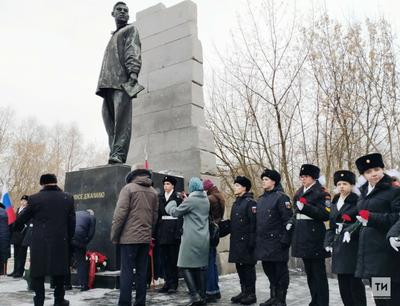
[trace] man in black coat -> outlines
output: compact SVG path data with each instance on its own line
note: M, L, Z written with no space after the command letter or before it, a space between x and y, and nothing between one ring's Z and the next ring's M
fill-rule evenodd
M1 202L0 205L0 275L2 275L6 273L7 260L10 258L10 232L8 222L8 216L5 207Z
M292 249L292 257L302 258L307 276L307 280L311 296L311 301L310 306L329 306L329 290L325 265L325 258L329 257L329 253L325 251L324 245L324 241L326 230L324 222L329 220L329 215L331 199L329 194L323 186L318 181L320 170L317 166L310 164L304 164L301 168L299 176L303 186L296 192L293 201L295 204L295 214L290 222L287 226L287 230L293 230Z
M330 212L329 229L326 233L325 240L325 246L326 250L332 253L332 272L337 274L340 294L343 302L345 306L352 305L363 306L367 306L366 298L365 287L361 279L354 276L356 268L358 245L358 236L354 234L350 243L343 243L344 234L348 228L352 226L357 220L357 204L358 196L352 190L356 180L354 172L346 170L339 170L334 173L334 183L338 192L333 198Z
M256 261L254 254L256 229L256 203L253 198L253 194L249 192L251 188L251 181L247 178L243 176L237 176L234 182L234 191L236 198L231 211L231 232L230 241L229 262L236 264L237 272L239 276L241 288L241 293L231 298L232 303L239 303L247 305L257 302L255 289L256 277L255 265Z
M399 258L386 239L389 230L399 218L400 206L400 188L393 186L391 177L384 173L384 166L382 155L378 153L373 153L361 157L356 160L356 165L360 173L366 178L367 182L360 188L361 194L358 201L358 214L357 218L359 222L359 240L356 273L355 276L373 281L373 277L391 277L391 299L383 299L375 298L376 305L400 305L400 265Z
M23 276L27 253L27 246L23 244L23 243L28 227L26 223L23 228L20 232L18 231L13 232L12 236L11 241L14 247L14 267L13 272L8 275L15 278L19 278ZM17 216L22 213L22 211L26 208L28 201L28 195L23 195L20 200L20 205L17 210Z
M286 226L293 214L291 206L290 198L284 193L280 183L281 177L279 173L275 170L265 169L261 176L264 193L257 201L257 220L256 247L255 251L256 259L261 260L263 269L269 280L270 284L270 298L259 306L273 305L278 306L286 305L286 296L289 283L289 274L288 267L290 239L289 234L286 230Z
M165 208L169 202L174 201L176 202L178 206L182 203L182 199L175 190L175 186L177 182L175 177L166 175L163 180L164 193L159 194L159 217L157 225L157 242L161 250L162 264L164 264L163 270L165 271L165 282L163 287L158 292L172 294L176 292L178 285L178 270L177 263L179 251L182 224L182 220L171 216L165 211Z
M41 191L29 197L29 201L28 205L18 217L14 226L14 230L21 230L26 223L31 219L33 224L32 232L31 251L31 261L30 272L32 280L32 286L35 292L34 303L35 306L43 306L45 297L44 281L46 275L52 276L55 286L54 294L55 300L54 306L69 305L68 301L64 299L64 279L67 274L69 269L70 247L71 242L75 229L75 214L74 201L72 195L64 192L57 186L57 177L53 174L43 174L40 179Z
M96 219L94 215L94 211L90 209L83 211L76 211L76 222L75 231L74 235L72 239L72 255L76 264L77 272L81 291L85 291L89 290L88 283L88 264L86 260L86 255L87 247L90 242L95 234L96 224ZM70 273L66 282L67 285L70 285Z

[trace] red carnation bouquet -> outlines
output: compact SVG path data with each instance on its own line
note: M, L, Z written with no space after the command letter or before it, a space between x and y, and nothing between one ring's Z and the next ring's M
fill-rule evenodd
M348 214L343 214L342 217L343 222L351 222L352 219L351 218Z

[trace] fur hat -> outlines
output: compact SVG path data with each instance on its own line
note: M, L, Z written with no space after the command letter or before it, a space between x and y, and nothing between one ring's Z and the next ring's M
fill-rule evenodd
M339 181L344 181L350 183L351 185L355 185L356 179L355 175L353 172L346 170L339 170L334 173L334 185L336 186Z
M310 164L303 164L301 167L300 171L299 176L306 175L310 176L314 179L316 180L319 178L320 174L320 170L317 166Z
M371 154L365 155L358 158L355 162L356 165L360 174L362 174L369 169L379 167L379 168L383 168L385 167L383 161L382 155L379 153L373 153Z
M146 176L150 178L151 178L151 171L147 169L142 165L135 165L131 167L132 171L127 175L126 179L126 183L130 183L135 177L140 176Z
M213 186L214 188L214 183L209 179L207 179L203 181L203 187L205 191L207 191L211 189Z
M43 186L49 184L57 184L57 178L55 174L52 174L49 173L41 175L40 180L40 185Z
M269 169L265 169L261 175L261 179L263 179L263 177L267 177L272 180L275 181L275 186L279 184L281 180L281 175L277 171Z
M244 187L245 187L247 192L250 190L252 185L250 180L247 177L243 176L237 176L234 181L234 183L237 183Z
M168 175L164 176L164 177L162 181L163 185L166 182L168 182L172 184L174 186L176 186L177 182L176 178L173 176Z

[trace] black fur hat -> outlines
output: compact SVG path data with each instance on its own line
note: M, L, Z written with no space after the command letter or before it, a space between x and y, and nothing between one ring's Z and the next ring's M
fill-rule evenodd
M305 175L309 175L310 176L314 179L316 180L317 179L320 177L320 170L317 166L310 164L303 164L301 167L300 171L299 176Z
M136 169L132 171L127 175L126 179L125 179L127 184L131 182L135 177L140 176L147 176L149 179L152 176L150 170L148 170L144 168L136 168Z
M163 185L166 182L168 182L172 184L174 186L176 186L177 182L176 178L173 176L168 175L164 176L164 177L162 181Z
M49 184L57 184L57 178L55 174L52 174L49 173L41 175L40 180L40 184L41 186Z
M360 174L362 174L369 169L378 167L381 168L385 168L382 156L380 153L373 153L371 154L365 155L358 158L355 162L356 165Z
M336 186L339 181L344 181L350 183L351 185L355 185L356 181L356 177L354 173L348 170L339 170L334 173L334 185Z
M252 185L250 180L247 177L243 176L237 176L234 181L234 183L237 183L244 187L245 187L247 192L250 190Z
M277 171L269 169L265 169L261 175L261 179L263 179L263 177L267 177L272 180L275 181L275 186L279 184L281 180L281 175Z

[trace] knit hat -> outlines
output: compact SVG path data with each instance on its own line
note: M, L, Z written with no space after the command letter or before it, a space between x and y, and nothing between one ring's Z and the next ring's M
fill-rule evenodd
M192 177L189 181L189 193L191 193L195 191L202 191L204 190L202 181L197 177Z
M272 180L275 181L275 185L278 185L280 183L281 179L281 175L277 171L269 169L265 169L261 175L261 179L264 179L262 178L267 177Z
M360 174L362 174L369 169L380 167L378 168L383 168L385 167L383 161L382 155L379 153L373 153L366 155L362 156L355 161L355 163L357 167Z
M334 173L334 185L336 186L339 181L344 181L350 183L351 185L355 185L356 178L354 173L350 171L346 170L339 170Z
M306 175L310 176L315 180L319 178L320 174L320 170L317 166L310 164L303 164L301 167L299 176Z
M243 176L237 176L234 181L234 183L237 183L244 187L245 187L247 192L250 190L252 185L250 180L247 177Z
M176 178L173 176L168 175L164 177L162 181L163 185L166 182L168 182L172 184L174 186L176 186L177 182Z
M55 174L52 174L49 173L41 175L40 180L40 184L41 186L49 184L57 184L57 178Z
M205 191L207 191L211 189L214 185L214 183L209 179L207 179L203 181L203 187Z

